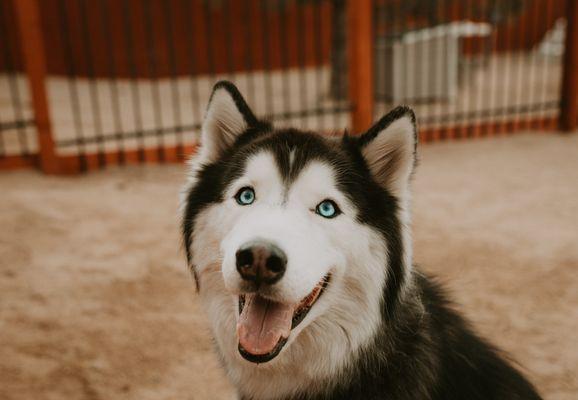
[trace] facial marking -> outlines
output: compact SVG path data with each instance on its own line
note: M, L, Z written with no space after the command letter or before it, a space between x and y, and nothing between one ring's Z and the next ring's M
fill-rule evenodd
M289 164L291 169L293 165L295 160L295 154L296 150L294 149L292 149L289 154Z
M287 271L283 278L271 288L262 288L263 293L279 301L293 303L298 302L310 293L321 280L344 259L338 250L340 246L331 246L334 240L329 238L332 227L330 220L317 213L317 206L325 200L330 200L336 204L336 208L353 215L353 210L346 198L337 188L334 169L329 165L316 159L300 164L300 173L291 181L284 178L279 167L277 152L265 148L250 156L246 163L243 175L233 182L228 189L228 197L236 197L228 203L235 221L221 246L224 258L223 274L227 288L233 293L241 293L248 288L236 268L236 251L247 243L257 240L270 242L287 254ZM254 200L249 204L239 204L237 197L248 186L254 191ZM291 157L287 151L287 161Z
M230 185L227 191L226 197L231 198L235 196L242 187L249 187L253 189L255 197L253 204L268 204L273 205L282 203L284 187L278 167L273 154L268 151L260 151L249 158L246 163L244 174Z
M289 204L295 204L304 207L314 212L317 205L324 200L328 199L333 201L338 205L342 212L354 217L355 211L344 194L338 189L334 169L327 164L321 161L313 160L306 165L289 188Z

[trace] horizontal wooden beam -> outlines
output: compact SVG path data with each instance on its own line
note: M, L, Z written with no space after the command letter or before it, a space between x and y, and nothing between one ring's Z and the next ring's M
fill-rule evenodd
M28 168L35 168L38 164L38 156L36 155L20 156L22 155L16 155L12 156L4 156L0 157L0 170L14 170Z
M180 147L153 147L142 150L131 150L107 152L102 154L94 153L79 155L58 156L59 168L59 173L70 175L88 171L101 169L105 166L151 164L180 163L184 161L192 154L196 151L197 145L188 145ZM162 160L158 157L160 153L164 154ZM142 151L144 157L141 158Z
M161 164L166 163L181 163L196 152L198 145L187 145L180 147L169 147L163 148L155 147L143 149L145 157L141 158L141 150L114 151L101 154L93 153L82 155L73 155L57 156L57 162L59 166L57 173L71 175L101 169L108 166ZM421 143L425 143L458 139L464 139L480 137L493 137L507 134L532 130L550 132L558 130L558 117L553 117L476 123L459 126L450 126L438 128L429 128L421 129L419 135ZM39 161L37 154L29 156L12 156L0 157L0 170L12 170L36 167ZM327 132L327 134L335 135L335 132ZM161 152L164 157L160 159ZM455 134L460 131L460 135Z
M550 117L501 121L474 123L441 127L420 129L419 135L419 139L421 143L441 141L452 139L463 139L479 137L492 137L501 136L513 133L532 130L549 131L556 131L558 128L558 118L555 116Z

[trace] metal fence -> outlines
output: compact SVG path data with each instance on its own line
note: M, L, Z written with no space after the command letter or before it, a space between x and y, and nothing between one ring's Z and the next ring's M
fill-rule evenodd
M572 41L568 34L578 18L567 17L577 6L562 0L225 0L0 0L0 135L0 169L36 165L50 173L74 173L116 164L181 161L194 150L204 109L214 82L226 78L236 83L258 115L276 123L329 133L346 129L359 133L381 114L400 102L411 105L418 113L422 140L484 135L530 128L555 129L561 116L572 124L577 89L560 84L563 79L570 83L578 64L574 59L578 50L563 52Z
M430 133L427 138L472 136L495 131L507 131L531 127L544 129L555 127L560 109L560 99L566 23L565 17L566 5L564 1L540 0L466 0L462 1L440 0L412 0L406 1L374 0L375 30L376 112L381 113L398 103L411 104L419 117L422 128Z

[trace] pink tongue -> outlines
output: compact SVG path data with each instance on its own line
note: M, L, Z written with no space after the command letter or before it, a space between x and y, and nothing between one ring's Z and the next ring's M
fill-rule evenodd
M237 324L237 331L240 345L248 352L255 355L262 355L270 353L276 346L281 338L287 338L290 334L294 306L274 302L263 298L258 295L247 295L244 307Z

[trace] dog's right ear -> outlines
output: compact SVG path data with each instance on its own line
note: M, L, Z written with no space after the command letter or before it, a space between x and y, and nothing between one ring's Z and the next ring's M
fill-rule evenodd
M257 125L258 121L238 90L231 82L225 81L221 81L215 84L211 95L202 126L201 145L198 161L205 163L210 163L215 161L234 143L238 136L245 132L248 129Z

